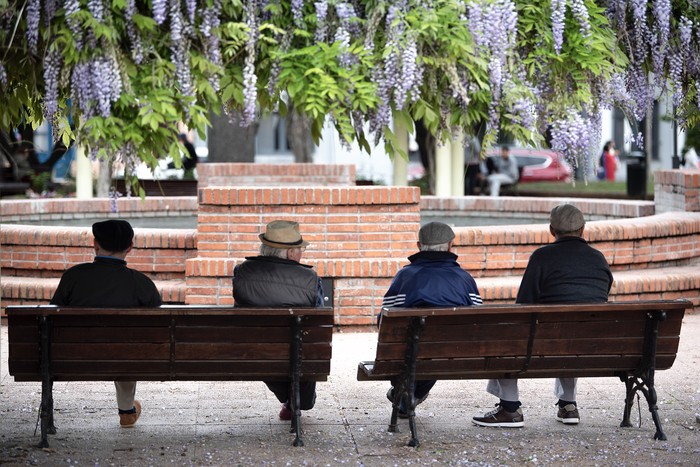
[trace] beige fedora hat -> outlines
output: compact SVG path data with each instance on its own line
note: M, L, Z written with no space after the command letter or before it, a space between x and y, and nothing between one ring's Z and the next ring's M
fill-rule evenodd
M259 234L259 239L264 244L276 248L290 249L293 248L305 248L309 243L302 238L299 229L299 224L293 221L277 220L267 224L265 233Z

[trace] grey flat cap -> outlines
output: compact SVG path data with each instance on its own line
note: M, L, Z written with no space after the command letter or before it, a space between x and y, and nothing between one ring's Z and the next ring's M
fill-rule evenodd
M550 224L554 231L562 233L576 232L585 225L585 220L581 211L573 205L569 204L563 204L557 206L551 210L550 217Z
M430 222L421 227L419 231L419 242L424 245L431 245L444 244L449 242L455 238L455 234L449 225L439 222Z

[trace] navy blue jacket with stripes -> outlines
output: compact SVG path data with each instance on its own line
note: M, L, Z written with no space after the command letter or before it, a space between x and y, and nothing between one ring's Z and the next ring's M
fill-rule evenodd
M404 267L397 273L383 299L383 307L469 306L482 304L482 300L473 277L457 263L457 255L450 252L426 251L421 251L409 257L410 264Z

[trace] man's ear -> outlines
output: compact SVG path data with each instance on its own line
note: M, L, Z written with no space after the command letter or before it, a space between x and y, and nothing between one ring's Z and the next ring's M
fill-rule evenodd
M553 228L550 223L549 230L552 236L554 236L556 239L556 234Z
M130 252L132 249L134 245L133 241L132 241L129 246L125 251L125 254L131 253Z

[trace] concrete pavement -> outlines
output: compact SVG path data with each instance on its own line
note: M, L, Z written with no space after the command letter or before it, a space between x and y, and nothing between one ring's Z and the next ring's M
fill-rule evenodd
M294 449L288 423L277 420L279 404L261 382L142 382L137 386L137 398L142 402L144 413L133 429L119 428L112 383L55 383L54 393L58 433L49 437L50 448L42 450L35 447L40 438L34 432L40 398L40 383L16 383L7 371L7 327L3 324L0 383L0 465L341 465L567 465L700 465L700 390L700 314L685 316L679 355L672 369L658 372L656 380L661 420L669 441L653 441L654 425L643 398L640 402L641 423L636 403L633 412L634 428L620 428L625 386L616 378L589 378L580 380L578 400L582 419L579 426L564 426L554 420L553 380L524 380L520 387L526 426L521 429L497 429L472 426L471 416L491 409L497 400L485 392L486 381L440 381L416 412L421 448L406 447L409 436L408 421L400 421L401 434L386 432L391 407L385 396L388 383L356 382L357 362L374 358L376 343L375 332L338 332L334 337L332 372L329 382L319 383L317 406L302 416L305 446Z

